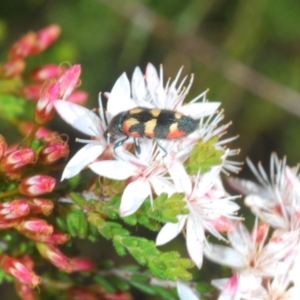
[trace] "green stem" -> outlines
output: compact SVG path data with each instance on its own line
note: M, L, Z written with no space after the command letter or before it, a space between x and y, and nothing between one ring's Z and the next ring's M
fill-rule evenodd
M19 190L20 189L16 188L12 190L11 190L1 193L0 194L0 199L2 199L8 197L15 196L13 195L19 194Z

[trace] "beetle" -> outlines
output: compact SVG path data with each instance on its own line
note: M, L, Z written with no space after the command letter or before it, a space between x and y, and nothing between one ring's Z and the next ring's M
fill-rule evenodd
M194 119L179 112L165 109L137 107L130 110L121 112L112 118L104 134L105 140L109 143L114 143L114 150L125 142L128 138L133 137L137 153L140 154L140 147L137 138L153 138L159 147L167 154L166 150L161 146L157 139L170 140L182 138L190 134L196 130L198 126L198 122Z

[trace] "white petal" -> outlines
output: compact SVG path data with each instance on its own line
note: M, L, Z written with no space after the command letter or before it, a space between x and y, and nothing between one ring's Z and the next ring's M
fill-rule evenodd
M151 185L153 188L156 195L159 195L163 193L167 193L169 197L170 196L176 192L176 190L173 184L165 178L163 177L159 177L161 178L151 178L150 181Z
M94 161L103 151L106 147L102 144L87 144L78 151L72 158L68 163L65 168L62 175L62 180L70 178L76 175L85 167L90 163Z
M254 250L254 246L249 232L245 226L240 221L232 231L228 232L228 237L232 245L232 247L240 253L242 253L245 255Z
M204 102L206 103L201 102L197 102L195 103L191 103L181 107L177 110L179 111L186 115L190 116L196 119L214 114L220 105L222 103L218 102Z
M227 181L231 187L235 190L244 194L261 194L261 193L263 190L259 185L249 180L241 179L234 177L230 177L226 179L228 180Z
M199 269L201 268L203 260L204 236L204 229L201 222L196 222L198 221L191 218L188 218L186 229L186 240L188 252L190 257Z
M135 174L136 170L136 167L129 163L124 161L114 160L108 160L104 161L100 161L90 164L89 167L92 171L101 176L117 180L124 180Z
M207 258L217 263L222 265L223 264L227 265L235 269L238 269L246 267L245 265L244 258L242 255L233 249L232 248L220 245L209 244L208 246L204 248L204 253Z
M184 192L188 195L190 195L192 190L192 185L191 180L185 169L183 165L178 159L174 158L169 162L168 163L168 170L176 187L177 192Z
M108 100L107 106L108 118L108 123L112 117L123 111L126 111L137 106L136 105L130 98L130 84L126 74L124 72L118 79L113 87Z
M178 216L179 221L177 222L179 223L166 223L161 229L157 236L156 241L156 245L158 246L163 245L167 243L176 237L182 230L185 224L186 218L185 216Z
M147 94L147 90L145 82L144 77L140 68L138 67L136 67L133 74L132 81L132 95L133 99L137 102L137 106L143 106L148 103L150 106L150 103L146 101Z
M197 300L201 299L197 297L197 296L191 288L186 285L188 284L184 284L180 282L177 282L177 289L178 295L180 300Z
M88 135L93 136L102 136L103 133L99 124L101 121L100 119L94 112L74 103L60 100L54 101L54 106L61 117L65 121L72 126L78 130Z
M150 195L151 191L150 187L148 182L143 180L138 180L132 182L128 184L123 193L121 201L120 210L120 215L123 216L127 216L132 214L139 208L146 198Z

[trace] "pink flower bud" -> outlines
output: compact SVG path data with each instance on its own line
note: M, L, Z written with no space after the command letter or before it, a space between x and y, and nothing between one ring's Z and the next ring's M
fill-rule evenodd
M92 300L107 299L100 296L100 295L87 288L81 287L73 287L68 290L68 295L70 299L75 300L83 300L81 299L88 300ZM99 298L100 297L102 298Z
M113 293L107 294L105 296L105 299L110 300L132 300L132 298L131 294L130 294L126 292L117 292Z
M35 287L41 283L41 278L37 276L34 272L25 266L21 261L17 259L4 254L5 255L1 255L0 260L0 265L4 272L11 276L15 278L21 283L28 285L32 287Z
M47 193L51 192L55 186L56 180L52 177L45 175L35 175L37 176L28 177L24 178L21 182L19 186L19 190L23 195L30 196L36 196Z
M35 121L39 124L43 124L52 119L54 114L54 110L53 101L59 98L60 87L58 82L54 82L56 83L52 83L46 87L46 89L42 92L41 96L36 105L35 112Z
M32 130L34 126L34 123L28 122L18 122L18 129L23 136L25 136L29 135ZM52 132L44 127L39 127L38 131L36 132L35 137L38 139L43 139L46 141L48 141L49 137L55 134L56 135L58 135L54 132Z
M61 66L53 64L50 64L37 68L31 72L30 77L32 79L35 81L44 83L43 82L49 79L56 78L57 78L63 74L64 70L65 69Z
M34 241L39 242L56 245L61 244L63 244L68 241L70 237L69 236L68 234L65 234L58 231L54 231L51 235L37 235L33 233L25 233L26 237Z
M268 234L269 230L269 225L265 223L261 223L257 225L259 226L255 226L252 232L251 231L251 236L252 240L256 243L260 243L265 239L267 234Z
M5 78L14 78L20 75L24 70L26 65L24 60L20 58L19 59L15 59L7 62L3 64L0 68L0 75Z
M57 25L51 25L45 28L44 28L37 32L36 36L37 36L35 45L31 52L30 53L31 55L35 55L40 53L50 46L58 37L60 34L61 30L59 26Z
M72 91L74 92L69 96L68 101L71 102L81 105L85 104L86 100L87 102L88 97L88 93L84 91L79 91L80 90L76 91Z
M64 255L58 248L51 244L43 243L36 243L37 248L40 253L44 258L48 260L54 265L61 270L65 272L70 273L72 272L72 265L69 258Z
M62 142L62 143L46 146L40 151L39 155L39 159L43 164L47 165L52 164L61 158L67 157L69 154L69 148L67 143L66 142Z
M1 221L5 220L18 218L27 215L29 212L29 204L24 200L13 200L13 201L1 203L0 206L0 219Z
M41 94L42 90L42 84L33 84L31 85L27 85L22 87L20 90L21 95L27 99L28 100L32 100L37 101L39 98Z
M23 284L19 282L18 281L15 285L15 289L19 297L23 300L36 300L37 298L35 294L33 289L27 285Z
M28 203L30 208L30 212L33 214L43 214L47 216L51 214L54 206L53 202L51 200L40 198L31 198L33 199L28 199L27 202Z
M8 173L13 172L29 164L30 164L34 163L36 159L35 152L31 149L27 148L23 148L12 152L7 155L3 157L0 163L0 168L3 172L7 172Z
M81 66L79 65L75 65L66 70L66 72L57 80L60 84L60 99L64 99L64 100L68 99L68 98L76 87L77 86L79 77L81 73Z
M0 219L0 230L11 228L17 225L19 221L18 219L12 219L4 220Z
M9 53L9 59L12 60L18 58L24 58L28 56L30 54L34 47L36 43L36 37L37 39L36 33L32 32L29 32L20 39L10 48Z
M0 159L2 159L2 157L3 157L5 153L7 148L7 144L3 136L1 134L0 136Z
M73 269L74 272L79 272L88 271L90 272L95 270L95 265L89 260L85 258L77 257L75 258L70 259Z
M53 226L49 224L44 220L35 218L30 218L32 219L26 219L20 222L15 227L18 231L26 233L33 233L39 235L45 235L47 236L52 234L53 232Z

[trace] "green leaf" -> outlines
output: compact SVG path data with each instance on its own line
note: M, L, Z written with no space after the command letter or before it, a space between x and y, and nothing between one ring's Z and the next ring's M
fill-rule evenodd
M74 237L78 237L82 238L86 237L88 227L88 223L87 222L86 217L83 211L78 209L74 209L67 212L66 217L66 221L68 232Z
M98 274L93 277L93 281L95 281L97 283L108 292L113 293L116 291L116 290L114 286L111 282Z

